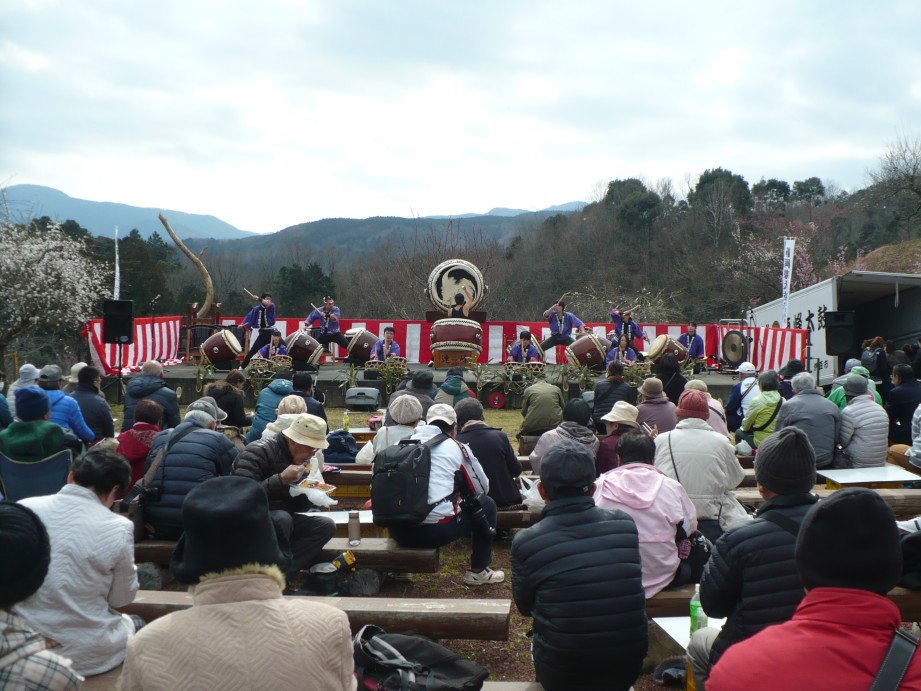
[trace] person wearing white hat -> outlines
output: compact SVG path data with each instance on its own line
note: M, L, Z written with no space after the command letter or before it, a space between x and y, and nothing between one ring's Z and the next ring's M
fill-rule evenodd
M327 422L320 417L303 412L276 437L259 439L247 445L234 462L233 474L250 478L260 483L268 495L272 518L279 533L290 541L293 557L285 575L289 582L301 571L316 562L322 548L335 535L335 524L327 518L303 515L312 505L306 495L291 496L289 489L303 478L316 451L329 447L326 437Z
M11 411L15 414L15 393L17 389L38 385L40 374L40 369L28 363L21 366L19 370L19 378L11 384L6 394L7 403Z
M607 435L600 441L596 462L596 474L600 475L617 467L616 449L620 437L631 430L640 429L637 421L638 409L627 401L617 401L609 412L600 418L606 426Z
M88 366L88 363L82 362L78 362L71 367L70 374L69 376L63 378L64 385L63 383L62 389L65 393L70 394L75 391L79 381L79 374L82 369Z
M752 363L747 361L740 364L738 369L739 381L733 385L725 405L727 429L733 431L739 428L750 404L760 395L757 370Z

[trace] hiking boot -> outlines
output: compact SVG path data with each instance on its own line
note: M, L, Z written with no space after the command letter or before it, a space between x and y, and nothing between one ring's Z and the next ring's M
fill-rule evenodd
M502 583L505 579L505 575L503 571L499 570L493 570L487 567L480 571L475 571L469 570L465 573L464 580L464 584L468 586L475 586Z

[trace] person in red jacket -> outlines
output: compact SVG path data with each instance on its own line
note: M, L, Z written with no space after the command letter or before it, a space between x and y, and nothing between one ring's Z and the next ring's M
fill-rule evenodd
M869 689L881 667L902 620L898 606L885 596L901 579L902 555L894 513L876 492L862 487L841 490L815 505L804 518L796 546L796 564L807 592L790 621L770 627L728 649L714 666L706 685L707 691L782 689L786 691L814 691L819 688L852 691ZM921 655L913 656L898 689L921 689Z
M160 430L160 426L163 414L163 407L155 401L143 399L137 403L134 414L134 424L131 429L121 433L118 438L118 446L116 451L127 459L131 467L131 477L129 489L144 476L144 466L155 436Z

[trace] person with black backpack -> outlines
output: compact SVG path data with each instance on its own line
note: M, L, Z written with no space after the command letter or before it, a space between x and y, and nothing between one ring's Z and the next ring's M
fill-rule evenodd
M436 404L429 409L425 424L417 426L413 434L395 447L389 447L375 457L371 489L372 507L375 522L388 527L391 535L402 547L439 548L469 535L472 541L470 569L465 573L464 584L468 586L490 585L504 582L504 571L491 569L493 539L497 520L496 503L486 494L489 490L489 480L482 466L467 446L456 441L456 412L450 405ZM391 503L387 499L399 497L401 505L411 503L411 486L428 486L421 520L409 514L399 517L385 513ZM412 446L426 448L419 451L422 462L412 465L426 467L427 473L423 480L409 484L399 484L405 478L398 452Z

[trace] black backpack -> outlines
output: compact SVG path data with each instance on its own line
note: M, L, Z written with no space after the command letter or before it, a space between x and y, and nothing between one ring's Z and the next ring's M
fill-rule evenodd
M323 454L324 462L331 463L354 463L358 450L356 439L349 432L342 430L338 430L331 433L327 436L328 447L323 450Z
M490 671L476 663L465 659L439 644L418 636L387 633L375 625L366 625L354 636L353 643L354 667L359 691L453 691L481 689Z
M373 522L381 527L413 526L420 524L428 515L434 506L451 497L454 493L434 504L428 503L428 491L431 466L431 448L449 438L447 434L440 434L421 444L416 440L403 439L397 445L389 446L376 454L373 460L370 488Z
M872 350L869 348L865 348L862 352L860 357L861 365L867 369L871 374L875 373L877 365L877 350Z

